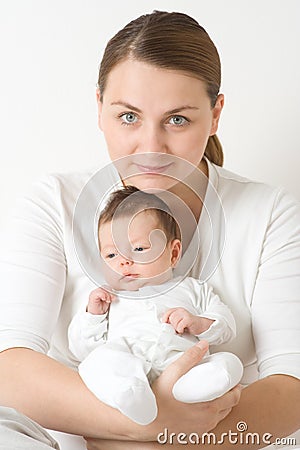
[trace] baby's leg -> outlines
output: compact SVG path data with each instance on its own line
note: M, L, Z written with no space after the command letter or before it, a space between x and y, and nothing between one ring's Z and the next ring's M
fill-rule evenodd
M180 401L189 403L209 401L221 396L240 382L243 374L243 366L239 358L234 354L226 352L219 352L205 357L200 364L194 367L177 381L173 388L173 394L176 399Z
M148 381L146 374L148 370L147 364L141 359L133 355L126 346L111 343L102 345L91 352L88 356L79 366L78 370L81 377L86 385L94 394L97 398L120 411L132 420L139 424L145 425L150 423L156 418L157 412L156 400Z

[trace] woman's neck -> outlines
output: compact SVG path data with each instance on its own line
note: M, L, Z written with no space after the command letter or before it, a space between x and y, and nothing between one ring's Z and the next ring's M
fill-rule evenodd
M174 217L179 224L182 238L182 249L183 253L187 249L194 234L201 215L202 208L208 182L208 167L206 161L202 160L199 166L200 171L197 169L181 182L174 186L168 191L175 196L168 196L168 200L167 203ZM178 202L178 197L182 201Z
M175 195L175 197L179 197L186 206L192 213L197 223L198 223L200 217L208 182L208 167L206 161L203 159L196 170L190 174L181 182L172 187L169 192ZM168 206L172 208L172 204Z

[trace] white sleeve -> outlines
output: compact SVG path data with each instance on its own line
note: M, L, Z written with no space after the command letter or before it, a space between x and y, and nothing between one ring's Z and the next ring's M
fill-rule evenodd
M258 362L259 376L262 378L272 374L286 374L300 378L300 204L281 189L275 200L269 223L264 240L251 307L252 311L252 324Z
M63 233L55 178L50 176L33 185L33 191L30 196L25 196L17 202L12 219L9 224L7 232L1 236L0 275L1 294L0 299L0 351L14 347L26 347L44 353L48 351L52 334L54 330L59 314L65 286L66 266L63 243Z
M76 313L71 322L68 330L69 348L78 361L83 361L91 352L105 341L105 336L108 327L107 314L99 315L95 315L81 310Z
M202 317L214 320L213 324L209 327L210 328L196 337L207 340L212 345L218 345L231 341L236 335L236 327L234 317L230 310L213 291L212 287L205 283L199 285L200 288L199 309L203 311L198 315Z

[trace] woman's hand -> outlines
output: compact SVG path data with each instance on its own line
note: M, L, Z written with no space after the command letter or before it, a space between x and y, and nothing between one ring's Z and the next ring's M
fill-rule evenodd
M182 433L190 434L194 432L200 435L211 430L223 419L228 415L234 406L238 403L240 398L241 388L237 387L219 398L209 402L189 404L180 402L174 399L172 392L173 385L177 380L189 370L201 361L208 348L208 344L204 341L201 341L189 349L178 359L173 363L169 365L153 384L153 390L156 396L158 407L158 416L154 422L146 426L138 426L134 423L130 442L122 441L116 442L87 438L87 450L108 450L112 449L119 450L124 450L137 448L139 450L155 448L160 444L155 444L158 434L164 432L165 427L169 435L173 432L177 434Z
M183 403L174 399L172 392L172 388L177 380L193 367L201 361L208 349L208 343L205 341L201 341L189 349L178 359L166 368L162 374L156 379L152 386L154 392L157 400L158 408L158 417L154 422L147 426L147 432L151 433L151 440L156 440L158 434L163 432L166 427L169 433L173 432L177 433L182 432L188 434L194 432L201 434L211 430L222 420L227 416L240 399L241 387L237 387L224 395L212 401L201 403ZM146 440L142 433L140 440Z

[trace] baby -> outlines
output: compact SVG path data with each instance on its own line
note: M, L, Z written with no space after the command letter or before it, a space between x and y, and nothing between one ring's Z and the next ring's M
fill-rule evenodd
M80 361L79 374L89 389L102 401L119 410L135 422L145 425L154 420L157 414L157 403L151 387L152 381L173 361L201 338L215 345L227 342L235 337L235 323L232 313L207 284L190 277L173 277L173 270L181 256L181 238L179 228L168 207L157 195L140 191L134 187L125 187L112 194L99 219L99 245L105 278L108 285L91 292L87 306L75 315L69 327L69 342L72 353ZM242 363L233 353L220 352L205 357L200 364L193 368L176 382L173 388L173 396L181 402L205 402L221 396L240 381L243 371Z

